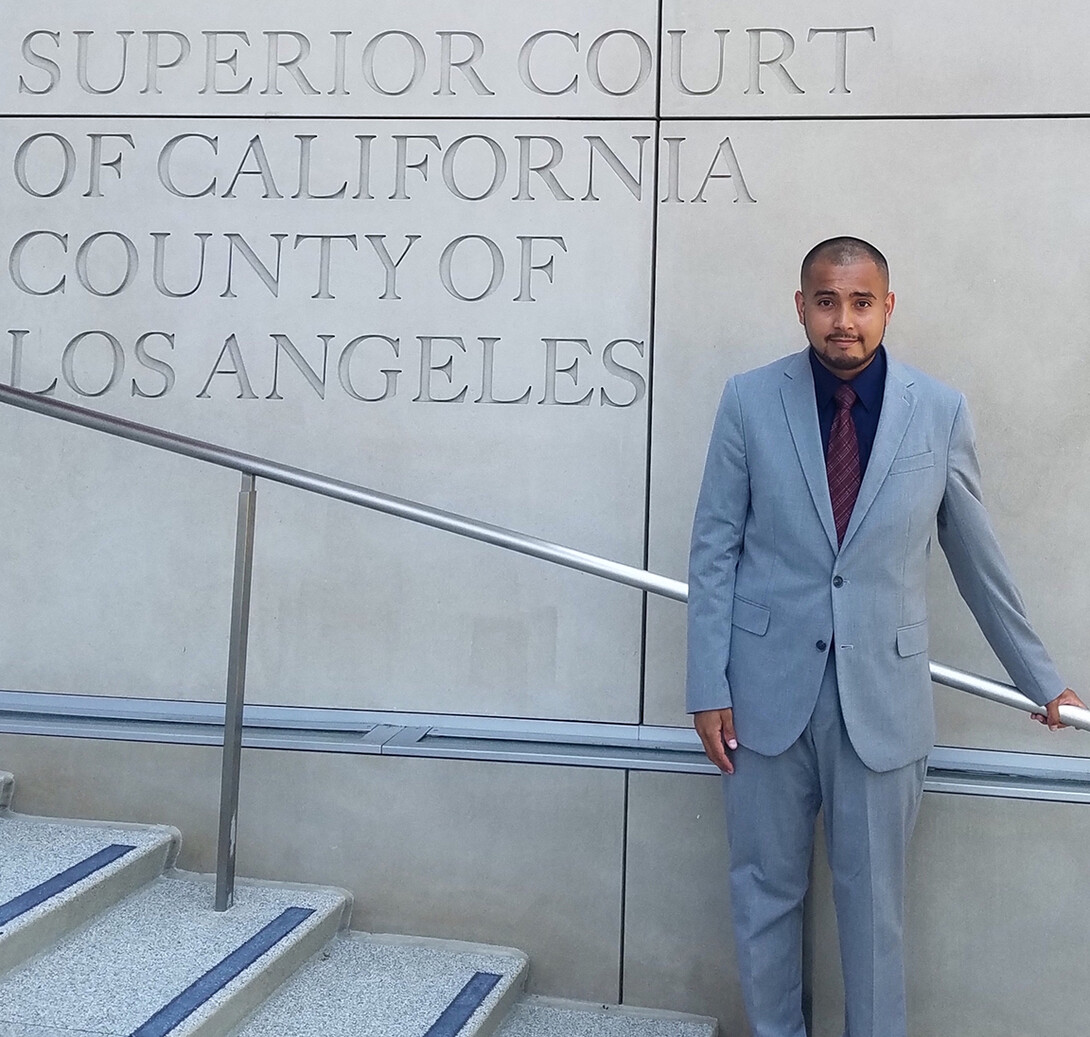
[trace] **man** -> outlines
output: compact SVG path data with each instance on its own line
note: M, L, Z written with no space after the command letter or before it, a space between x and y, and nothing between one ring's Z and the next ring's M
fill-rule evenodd
M725 774L732 908L743 993L754 1037L805 1037L801 1004L802 911L816 814L823 804L846 990L846 1037L906 1037L902 938L905 852L915 821L934 732L925 590L927 561L936 529L961 594L1017 687L1044 708L1038 719L1057 730L1060 704L1082 704L1062 680L1031 626L981 501L972 427L962 395L888 356L882 340L895 304L884 256L865 241L844 236L819 243L804 259L796 305L810 348L728 380L716 417L693 528L690 568L687 702L707 755Z

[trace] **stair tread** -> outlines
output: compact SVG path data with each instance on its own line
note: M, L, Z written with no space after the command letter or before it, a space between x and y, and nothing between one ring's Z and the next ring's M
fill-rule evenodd
M128 1035L289 907L315 908L315 912L269 954L275 955L332 914L342 912L347 895L338 890L315 887L238 884L233 909L223 913L214 912L214 887L206 879L174 873L141 889L34 958L0 977L0 1032L7 1033L4 1025ZM269 959L268 955L230 982L216 998L226 997Z
M352 933L340 937L322 954L308 962L237 1030L234 1037L306 1037L319 1033L327 1037L423 1037L476 973L486 973L501 977L458 1033L460 1037L472 1035L495 1008L523 984L529 961L522 952L511 949L418 938Z
M16 815L0 816L0 906L112 845L134 846L136 856L161 847L177 838L177 830L164 826L141 826L99 825ZM106 873L123 868L126 862L121 859L101 870ZM102 878L97 872L80 883L87 884Z
M495 1037L716 1037L718 1025L714 1019L677 1013L612 1005L600 1005L547 998L527 997L517 1004L495 1033Z

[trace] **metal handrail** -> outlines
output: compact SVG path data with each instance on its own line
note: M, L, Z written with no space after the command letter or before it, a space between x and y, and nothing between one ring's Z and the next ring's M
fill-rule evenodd
M210 443L41 396L0 384L0 402L188 457L329 497L554 563L682 602L688 600L686 583L501 527L344 481Z
M571 568L680 602L688 602L688 584L646 570L613 561L523 533L264 458L20 390L0 383L0 402L164 450L343 501ZM936 683L1027 712L1041 712L1041 707L1011 685L931 661L930 676ZM1090 709L1061 705L1060 716L1069 725L1090 732Z
M216 910L225 910L233 901L234 868L250 584L252 563L256 476L533 557L684 603L689 599L686 583L492 524L253 455L45 397L0 383L0 402L242 473L243 484L239 499L230 654L226 696L217 873ZM1043 708L1012 686L930 661L930 675L934 682L1032 713L1040 713ZM1090 710L1061 705L1060 718L1069 725L1090 732Z

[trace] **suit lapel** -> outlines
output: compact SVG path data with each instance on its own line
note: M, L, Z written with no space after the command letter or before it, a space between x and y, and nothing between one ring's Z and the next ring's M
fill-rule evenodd
M817 512L834 553L838 550L836 531L829 491L825 460L822 451L821 434L818 422L813 376L806 350L796 356L784 371L787 379L781 389L781 396L789 428L798 458ZM883 402L883 421L885 406Z
M891 358L887 358L887 371L881 413L869 461L845 535L841 550L846 547L864 519L885 479L906 432L916 406L916 398L909 388L913 380L909 370Z

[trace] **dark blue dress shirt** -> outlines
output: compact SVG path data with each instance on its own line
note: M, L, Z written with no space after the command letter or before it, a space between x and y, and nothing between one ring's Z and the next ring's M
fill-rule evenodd
M860 475L864 474L871 453L882 407L887 365L884 345L880 345L871 363L849 382L858 396L851 411L859 445ZM814 379L818 418L822 438L823 456L827 454L832 422L836 411L834 395L842 380L822 365L811 346L809 357Z

